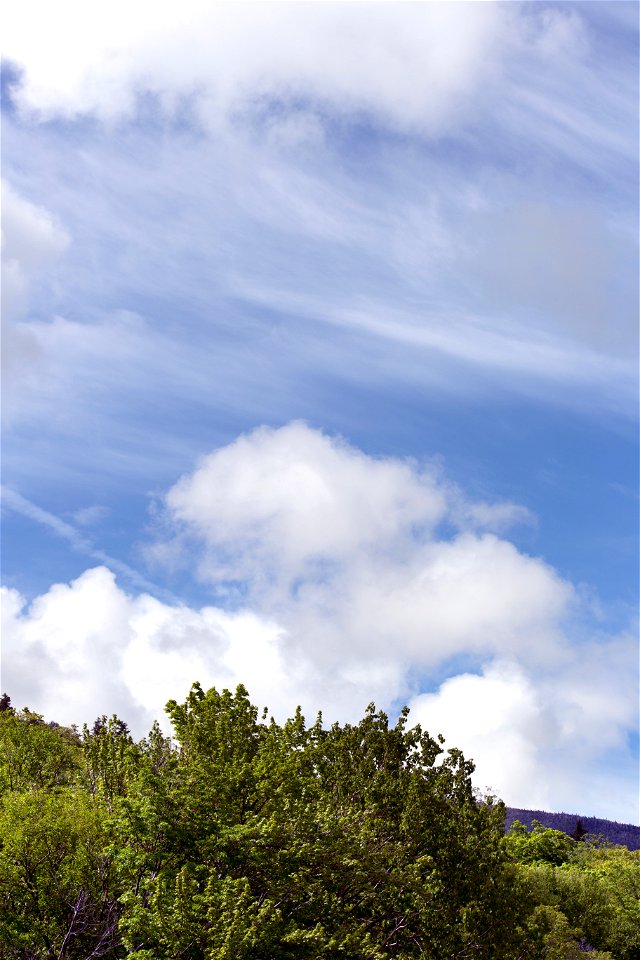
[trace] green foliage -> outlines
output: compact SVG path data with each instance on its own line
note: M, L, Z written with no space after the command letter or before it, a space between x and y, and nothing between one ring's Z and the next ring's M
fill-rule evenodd
M531 832L520 821L516 820L506 838L507 847L512 857L520 863L525 864L547 864L558 866L565 863L571 858L576 842L564 832L546 827L534 819Z
M7 709L0 711L0 797L8 791L28 789L50 789L70 783L76 775L80 761L79 739L74 729L44 723L42 717L27 710L19 711Z
M593 842L577 842L559 832L536 824L530 834L517 822L505 841L510 854L519 861L521 880L531 902L537 905L529 924L531 934L535 940L547 926L541 941L546 956L572 957L580 955L580 944L588 943L590 956L610 956L618 960L640 960L640 852Z
M640 960L640 850L630 851L623 847L602 847L585 845L574 858L571 865L573 869L583 875L585 879L598 893L603 918L606 918L606 932L603 940L617 959L624 960Z
M115 900L109 894L109 864L104 855L104 833L102 825L102 812L87 795L67 788L60 788L51 793L41 790L8 793L2 800L0 808L0 939L3 960L34 957L85 957L102 947L105 953L117 943L117 917Z
M571 926L564 913L556 907L545 905L538 905L534 910L529 922L529 930L533 941L538 946L534 956L542 957L546 960L581 960L584 956L585 948L580 929ZM588 953L591 960L614 960L611 953L589 948Z
M360 723L323 729L319 722L308 728L299 712L283 726L261 722L244 689L206 693L196 685L183 705L170 701L168 708L180 746L172 793L179 798L171 857L146 869L135 897L128 897L123 921L124 941L132 956L199 957L232 958L355 957L448 956L508 956L518 937L517 908L509 906L512 875L502 847L502 806L476 804L470 782L472 767L457 750L443 754L442 745L416 727L408 729L406 711L394 727L372 705Z
M493 960L575 960L586 952L602 960L640 960L640 864L636 853L576 841L536 824L530 833L519 824L503 838L504 806L490 798L480 803L471 788L472 763L416 727L409 727L406 709L394 725L371 704L359 724L307 725L299 709L283 726L259 714L244 688L220 692L195 685L183 704L168 703L175 741L154 725L147 738L136 744L121 719L102 717L79 737L75 730L46 724L28 711L0 710L0 960L78 960L95 956L140 960L448 960L454 957Z
M128 779L135 768L139 750L133 741L126 724L115 715L110 718L103 716L96 720L91 731L86 724L83 728L82 745L85 778L91 792L103 798L110 810L116 798L126 796Z

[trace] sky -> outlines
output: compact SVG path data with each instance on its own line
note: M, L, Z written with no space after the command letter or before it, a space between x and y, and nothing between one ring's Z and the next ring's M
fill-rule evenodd
M512 805L638 822L638 5L634 2L322 3L98 2L23 0L4 16L2 67L2 690L48 719L80 725L115 711L141 737L171 697L184 698L192 683L233 689L240 683L281 722L300 704L309 720L356 722L371 700L393 718L408 703L412 720L475 760L475 785Z

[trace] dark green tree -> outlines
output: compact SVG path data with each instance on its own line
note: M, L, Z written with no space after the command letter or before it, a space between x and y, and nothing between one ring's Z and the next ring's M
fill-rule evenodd
M234 693L203 690L196 684L184 704L167 704L179 746L171 794L179 799L168 844L172 854L140 875L137 892L127 894L122 929L129 956L144 960L154 957L277 960L297 958L488 957L515 957L522 939L520 910L512 892L515 871L503 849L501 804L476 802L470 780L472 766L457 750L443 751L442 742L407 724L407 710L394 726L371 705L361 723L324 729L319 721L308 728L300 712L282 726L259 717L242 686Z

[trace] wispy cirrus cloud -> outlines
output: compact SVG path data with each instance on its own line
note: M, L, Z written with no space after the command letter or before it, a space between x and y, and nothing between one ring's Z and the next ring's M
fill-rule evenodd
M130 584L140 590L149 590L170 600L174 599L169 592L157 586L132 567L95 546L93 542L75 526L35 504L16 491L3 485L0 489L1 502L4 509L21 515L44 527L69 544L73 550L94 560L107 565L110 569L124 577ZM90 508L95 516L99 507Z
M6 383L6 416L44 418L54 402L72 409L63 424L74 429L104 410L101 436L116 443L138 425L142 434L151 395L156 409L188 410L200 405L233 408L241 414L240 424L266 417L283 420L291 416L298 378L329 375L348 385L351 381L425 384L428 389L468 395L497 388L553 402L634 415L636 382L633 271L623 229L596 207L557 212L549 202L523 203L521 189L510 177L494 185L466 183L460 195L461 171L450 173L440 161L426 162L437 181L432 187L420 185L417 168L406 167L400 191L385 192L394 187L393 157L378 157L377 184L334 173L336 158L324 151L323 174L311 159L296 164L266 146L251 150L240 142L229 159L223 146L184 141L167 150L149 173L153 137L134 135L124 181L115 158L91 158L90 169L105 190L86 205L82 188L61 169L57 205L79 241L60 265L54 317L23 318L12 330L32 345L42 377L33 376L34 360L6 339L5 356L16 372ZM172 220L169 237L152 230L176 188L179 214ZM114 245L124 205L131 203L138 211L128 222L124 249ZM174 172L188 162L188 175L176 186ZM493 212L500 198L502 213Z
M47 210L30 202L15 191L4 179L2 185L2 295L3 317L13 317L24 313L27 307L30 285L52 267L68 249L70 238L62 226L56 222Z
M365 9L357 5L189 4L189 13L118 5L91 16L70 1L53 13L40 4L13 12L4 37L5 57L20 69L10 88L15 111L5 122L4 166L12 194L74 243L57 247L56 272L36 304L6 336L5 416L33 424L46 422L52 405L64 405L64 446L97 433L103 445L93 459L135 466L135 457L112 455L120 443L134 450L145 432L150 406L182 420L212 409L233 411L237 427L311 414L297 409L298 383L331 379L343 389L376 383L470 396L504 392L585 411L635 415L637 332L635 165L637 159L635 74L625 45L630 26L597 5L431 4ZM31 30L35 7L42 30Z

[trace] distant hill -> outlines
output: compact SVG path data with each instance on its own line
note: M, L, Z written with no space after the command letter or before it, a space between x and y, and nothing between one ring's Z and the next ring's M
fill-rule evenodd
M624 845L630 850L640 849L640 826L619 823L615 821L566 813L552 813L544 811L507 807L505 822L505 830L509 830L513 822L517 820L529 827L535 819L546 827L560 830L568 834L573 834L579 820L583 830L587 831L586 836L601 836L613 844Z

